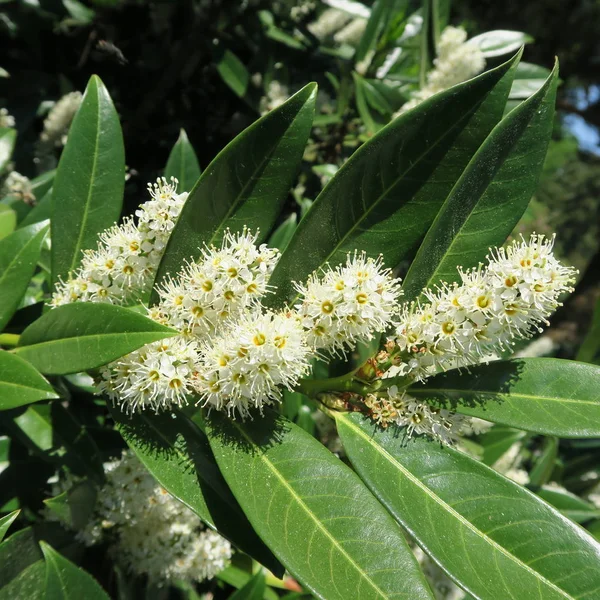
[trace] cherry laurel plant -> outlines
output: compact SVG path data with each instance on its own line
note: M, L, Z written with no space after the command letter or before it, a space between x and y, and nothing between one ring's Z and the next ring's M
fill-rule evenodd
M91 79L72 124L53 183L48 213L36 206L2 251L18 255L25 279L10 266L0 278L3 325L16 310L40 258L46 254L50 282L43 313L23 331L0 338L14 348L0 354L1 401L15 429L28 436L33 416L60 426L67 466L44 510L48 521L61 521L84 547L105 544L123 572L147 576L152 585L185 584L236 571L226 566L244 553L271 572L283 586L328 600L451 597L498 598L593 598L600 587L600 547L593 536L568 518L540 486L549 481L553 460L523 478L521 444L536 435L555 450L559 439L600 437L599 367L570 360L514 357L515 348L540 332L576 282L577 272L554 255L552 236L509 237L535 190L553 124L557 69L533 95L505 111L521 53L484 72L479 55L460 80L437 88L446 49L464 44L464 35L448 30L437 67L420 96L353 154L325 187L296 228L280 218L312 128L317 90L312 83L267 113L232 141L201 174L188 138L179 139L163 175L153 182L135 214L120 221L125 165L120 123L108 93L97 76ZM80 585L104 595L95 580L58 553L51 541L41 544L48 585ZM123 437L124 443L102 452L90 430ZM482 444L486 436L509 431L501 452ZM87 410L87 426L72 428ZM301 418L312 411L310 428Z

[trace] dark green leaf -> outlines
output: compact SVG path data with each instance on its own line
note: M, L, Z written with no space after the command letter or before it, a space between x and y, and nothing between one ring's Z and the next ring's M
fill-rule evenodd
M0 600L45 600L45 590L46 566L44 561L40 559L26 567L4 586L0 588Z
M532 469L529 475L529 481L532 486L541 486L547 483L550 479L555 466L558 454L558 449L559 443L556 437L552 436L544 439L540 454L536 458Z
M85 571L81 569L61 555L45 542L41 541L40 544L46 563L45 600L78 600L82 598L89 600L109 600L108 596L92 576Z
M16 130L12 128L0 128L0 172L2 172L10 159L13 152L16 140Z
M523 214L536 188L552 131L557 80L557 68L540 91L509 113L494 129L474 156L447 198L426 235L404 281L403 287L407 301L415 299L423 290L443 281L450 282L460 278L456 267L471 268L484 259L490 247L502 245Z
M560 511L565 516L576 522L581 523L600 517L600 509L585 501L567 490L551 486L545 486L539 489L535 489L536 494Z
M216 575L216 578L237 589L242 588L252 578L252 574L232 564ZM277 600L280 598L272 588L268 587L265 590L263 597L264 600Z
M311 436L295 425L270 410L253 421L237 422L213 411L206 422L208 437L221 471L255 529L292 574L320 598L329 600L407 598L413 600L432 597L401 531L352 471Z
M190 191L193 187L200 176L201 170L194 150L186 134L185 130L181 129L179 137L170 153L165 170L165 176L168 180L172 177L176 178L179 183L179 191Z
M73 485L70 489L55 497L44 500L44 504L69 528L76 531L82 530L88 522L93 512L95 506L97 494L97 488L91 482L84 480Z
M532 42L533 38L529 35L519 31L503 30L493 30L481 34L472 38L468 43L478 46L486 58L498 57L513 52L525 44Z
M263 600L266 585L264 573L259 571L240 589L230 596L228 600Z
M576 359L577 361L593 363L600 349L600 298L596 304L592 320L588 332L581 345L577 354Z
M273 306L281 306L296 296L292 280L305 281L309 274L328 262L335 264L345 262L347 253L359 249L374 257L383 254L388 267L396 267L422 238L447 195L475 152L501 117L518 57L472 80L437 95L396 119L356 151L325 187L299 226L271 277L270 283L277 287L277 293L269 295L265 302Z
M128 417L117 408L111 408L111 412L122 436L150 472L164 488L195 512L208 525L216 529L247 553L253 556L274 572L282 573L281 565L259 539L251 527L224 480L215 461L205 434L182 413L162 414L134 414Z
M270 247L279 249L282 253L284 251L294 233L297 226L297 213L292 213L274 232L271 236L268 243Z
M522 441L529 435L525 431L498 425L494 425L490 430L477 438L483 450L482 462L490 467L507 452L513 445Z
M242 97L246 94L248 84L250 80L250 76L245 66L239 58L234 53L226 49L216 64L217 70L223 80L237 96Z
M46 380L30 363L7 351L0 349L0 411L9 409L40 401L59 397L52 387Z
M51 218L52 202L52 188L50 188L41 198L35 207L28 213L20 224L20 228L44 221Z
M0 543L4 539L5 535L8 530L10 526L18 516L21 510L16 510L11 513L0 518Z
M525 99L538 91L544 84L551 73L549 69L531 63L521 62L518 67L516 72L514 81L509 95L509 99L514 100L520 100Z
M421 384L416 384L409 388L410 394L426 402L439 406L451 407L461 413L529 431L568 438L589 437L600 437L600 367L579 362L550 358L530 358L494 362L469 368L470 372L454 370L434 377Z
M43 242L48 230L48 222L35 224L16 231L4 239L0 241L0 332L4 328L18 307L21 300L26 291L37 264Z
M316 84L309 84L283 104L260 119L232 141L212 162L203 173L191 192L171 235L155 281L159 283L168 272L177 273L185 259L198 256L204 244L219 243L227 227L240 232L245 225L252 231L259 229L264 237L270 231L282 207L296 174L311 127L316 95Z
M79 265L83 250L97 246L98 234L114 224L119 217L121 211L125 178L125 165L123 140L118 116L106 88L97 76L91 76L80 107L70 128L66 146L63 150L53 185L51 230L52 244L52 281L56 282L60 278L67 279L69 273Z
M20 356L30 362L43 373L54 374L62 374L75 373L99 367L149 343L174 336L178 332L157 323L142 315L125 308L108 304L90 303L74 303L57 307L50 311L26 328L15 351Z
M348 456L359 474L385 506L447 573L476 598L496 599L517 598L561 599L592 598L600 587L600 545L580 528L530 492L461 452L424 438L406 440L402 432L393 426L384 431L359 414L337 413L338 430Z

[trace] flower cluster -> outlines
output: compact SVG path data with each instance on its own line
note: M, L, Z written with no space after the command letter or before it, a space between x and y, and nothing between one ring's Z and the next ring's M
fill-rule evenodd
M317 19L308 25L308 30L318 39L322 41L333 35L337 32L341 30L350 22L352 18L348 13L336 8L328 8L321 13Z
M50 304L56 306L77 301L100 302L108 302L116 304L126 304L141 298L149 291L166 244L188 194L184 193L176 194L177 181L173 178L170 184L163 178L148 188L152 199L141 206L136 215L140 221L137 225L130 219L125 219L121 225L115 225L101 234L97 250L86 250L80 266L66 281L58 283Z
M10 114L6 108L0 108L0 128L14 128L16 123L15 118Z
M333 35L334 41L340 44L348 44L357 47L366 29L368 20L361 17L356 17Z
M309 349L306 344L302 327L297 317L291 312L283 313L263 312L258 311L242 313L238 320L232 322L222 330L221 335L205 343L198 371L196 389L208 406L243 416L249 415L249 408L261 408L280 399L279 385L291 390L298 382L299 378L308 372Z
M94 545L105 539L110 542L111 552L134 574L145 575L158 584L173 580L199 581L212 577L227 567L232 554L231 544L216 533L206 529L198 517L157 483L131 451L125 451L120 460L105 464L106 484L99 490L97 504L91 519L77 537L87 545Z
M36 198L33 192L31 181L25 176L15 171L11 171L6 178L2 187L2 195L13 195L21 198L26 204L33 204Z
M68 131L72 121L82 101L82 94L77 91L67 94L58 100L48 113L43 125L43 130L40 136L40 143L46 147L64 146L66 143Z
M399 299L402 293L399 279L394 279L390 270L384 268L381 258L376 259L369 258L363 253L348 256L346 265L311 275L306 285L296 285L301 300L295 307L307 332L307 343L315 350L325 350L342 353L349 347L355 346L359 341L368 342L376 332L384 331L392 321L397 312Z
M505 249L498 249L488 257L488 266L460 273L462 284L442 285L437 291L427 290L424 293L429 303L413 303L402 311L394 340L400 350L403 361L400 372L420 381L441 370L475 364L483 361L492 354L510 347L515 340L529 337L536 331L541 331L540 324L547 323L547 317L560 305L559 298L563 293L571 290L575 271L560 264L552 254L553 240L534 234L529 241L515 241Z
M266 90L266 95L262 97L259 104L259 109L262 116L282 105L290 96L288 87L277 80L272 80L269 84Z
M442 91L467 80L482 72L485 66L485 59L482 52L477 45L466 41L467 37L466 31L461 28L447 26L441 34L437 49L438 55L434 62L434 68L428 73L426 85L420 90L415 93L410 101L404 104L396 116L413 108L430 97Z

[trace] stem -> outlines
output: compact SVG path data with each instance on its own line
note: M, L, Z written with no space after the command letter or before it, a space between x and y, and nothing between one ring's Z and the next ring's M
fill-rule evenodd
M5 333L0 335L0 346L16 347L18 345L20 337L18 334L13 334Z
M349 392L364 396L375 391L379 386L379 380L371 384L358 381L353 378L354 373L350 373L342 376L326 379L317 380L311 379L304 379L300 381L296 390L311 398L315 398L318 394L326 392Z

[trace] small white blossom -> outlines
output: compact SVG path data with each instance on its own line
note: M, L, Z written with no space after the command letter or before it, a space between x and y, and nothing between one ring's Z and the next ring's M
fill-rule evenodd
M269 84L265 96L260 99L259 108L261 115L264 115L282 105L290 96L288 86L276 80L272 80Z
M193 382L198 355L196 342L178 336L149 344L103 367L97 382L98 390L106 395L116 404L129 413L149 409L157 411L187 404L186 396L193 392Z
M374 333L384 331L392 321L398 310L398 302L402 293L399 279L394 279L390 270L384 268L381 257L377 259L367 258L364 253L348 255L346 265L333 269L329 268L318 274L313 272L306 285L296 285L302 300L295 307L307 332L307 342L314 350L344 351L361 341L366 342L373 338Z
M358 17L353 19L351 22L335 33L333 37L336 42L342 44L342 43L354 46L358 45L366 29L368 19Z
M334 8L328 8L321 13L317 19L308 25L308 30L317 38L322 41L330 37L335 33L343 28L352 18L349 14L341 10Z
M16 123L15 119L12 115L11 116L6 108L0 108L0 128L14 128Z
M60 281L57 285L51 301L53 306L79 301L96 302L108 302L116 304L127 304L140 299L149 292L169 237L188 195L187 192L176 194L177 182L174 178L170 184L163 177L153 185L149 185L151 200L143 204L136 213L139 220L138 226L131 219L126 218L121 225L115 225L101 234L97 249L85 251L79 268L65 281Z
M27 177L15 171L11 171L6 178L2 187L2 191L3 195L12 195L20 197L25 203L31 203L35 201L35 196L33 193L31 182Z
M43 125L43 130L40 136L40 141L42 145L48 147L63 146L66 144L68 131L72 121L82 101L82 94L77 91L67 94L58 100L48 113Z
M490 355L512 346L515 340L530 337L535 331L541 331L540 324L547 324L547 319L560 304L559 297L571 289L575 273L574 269L561 265L552 253L554 238L549 239L533 234L529 241L515 241L505 249L497 249L488 256L488 266L461 273L462 284L441 285L436 292L427 289L424 293L429 302L425 304L413 303L402 310L394 339L401 352L402 362L400 373L421 380L441 370L475 364L483 361Z
M402 114L432 96L469 79L482 72L485 66L485 57L477 45L466 41L467 35L466 31L449 25L442 32L437 49L438 56L434 61L434 68L428 73L426 85L420 90L415 93L410 101L404 104L395 116Z
M280 386L291 390L308 371L310 350L306 344L302 327L294 312L276 313L269 311L262 313L258 311L244 312L237 321L233 321L216 337L205 343L202 350L202 356L198 369L196 388L207 406L245 417L249 415L251 407L260 409L264 406L280 400L281 394Z

